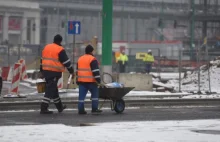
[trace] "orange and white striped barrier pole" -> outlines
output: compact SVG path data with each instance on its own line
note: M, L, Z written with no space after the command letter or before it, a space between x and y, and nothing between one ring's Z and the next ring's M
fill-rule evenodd
M18 61L21 65L21 72L20 77L21 75L21 80L24 80L28 78L26 71L26 67L25 60L23 59L21 59Z
M21 64L17 63L15 63L13 72L13 76L11 89L11 93L14 94L18 94L19 89L20 77L20 68Z
M20 69L21 64L17 63L15 63L13 69L13 76L12 80L11 89L9 93L9 94L3 96L6 97L20 97L19 92L20 75L21 70Z

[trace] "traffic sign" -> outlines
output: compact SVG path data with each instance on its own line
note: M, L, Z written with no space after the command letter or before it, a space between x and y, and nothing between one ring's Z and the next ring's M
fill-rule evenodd
M68 21L68 34L70 34L79 35L81 30L81 25L80 21Z

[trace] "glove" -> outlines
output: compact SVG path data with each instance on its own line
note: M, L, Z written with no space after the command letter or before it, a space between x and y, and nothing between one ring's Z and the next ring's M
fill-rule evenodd
M105 85L101 83L97 83L98 87L101 88L105 88Z
M43 79L44 79L44 76L42 72L38 72L38 78Z
M72 77L73 80L75 78L75 74L73 72Z

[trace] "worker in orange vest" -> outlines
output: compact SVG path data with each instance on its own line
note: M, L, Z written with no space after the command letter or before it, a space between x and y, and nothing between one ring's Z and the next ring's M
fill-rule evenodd
M85 54L78 59L77 66L77 73L76 75L77 79L77 83L79 86L78 110L78 114L87 114L84 107L84 102L87 92L90 91L92 100L92 113L101 113L102 111L98 109L98 97L99 99L98 92L98 85L102 84L101 83L100 73L99 69L99 65L97 59L93 56L94 48L90 45L88 45L85 49Z
M41 104L41 109L40 113L43 114L52 114L53 112L48 110L49 104L51 99L53 99L53 101L58 111L58 112L62 112L66 107L66 105L63 105L59 96L59 94L57 84L60 77L61 79L62 74L65 70L65 66L71 75L72 74L74 73L74 68L73 70L72 64L65 51L61 44L62 40L62 38L59 34L54 37L54 42L45 46L42 52L41 64L40 69L41 74L42 74L46 81L46 85L45 94Z

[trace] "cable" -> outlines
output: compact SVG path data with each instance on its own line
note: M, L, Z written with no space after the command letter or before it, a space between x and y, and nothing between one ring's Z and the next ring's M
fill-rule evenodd
M113 82L113 76L111 74L104 72L103 72L101 76L101 78L104 84L108 84L104 81L104 75L108 75L111 79L111 82Z

